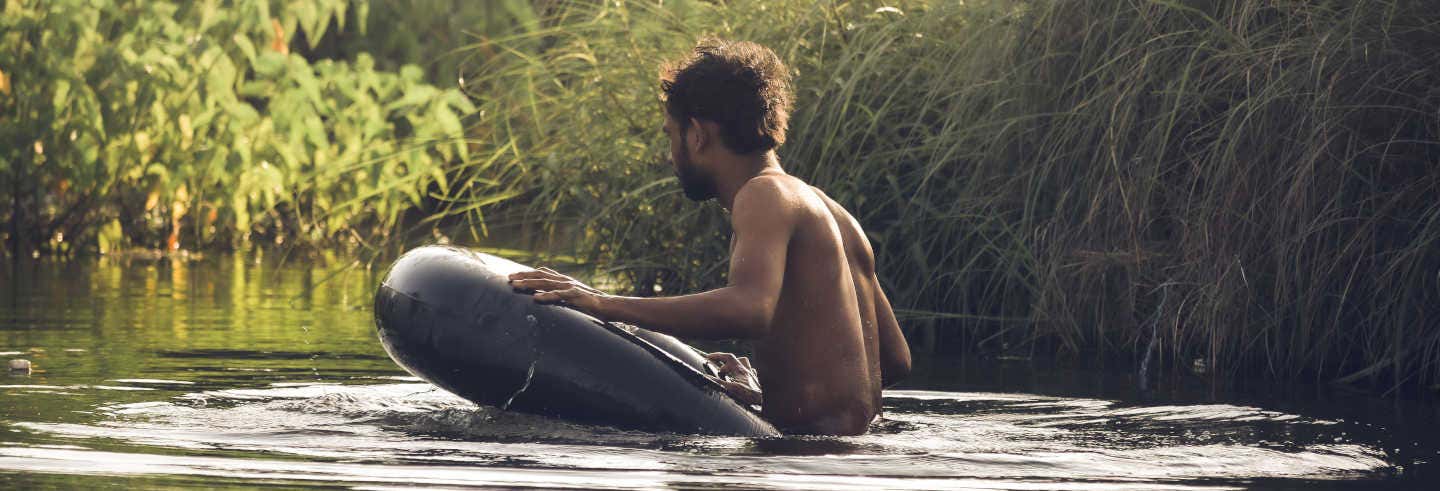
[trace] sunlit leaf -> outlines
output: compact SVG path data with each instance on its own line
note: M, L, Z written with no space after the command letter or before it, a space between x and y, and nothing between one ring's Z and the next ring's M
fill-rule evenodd
M64 108L68 105L67 102L69 94L70 80L62 78L54 81L53 85L52 106L58 109Z

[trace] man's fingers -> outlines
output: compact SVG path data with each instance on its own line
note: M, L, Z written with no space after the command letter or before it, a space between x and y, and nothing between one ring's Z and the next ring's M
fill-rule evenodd
M725 392L733 398L745 404L763 404L763 396L753 388L743 384L708 375L703 375L707 378L721 385Z
M718 364L718 372L722 375L728 375L735 372L739 362L733 354L716 352L712 353L706 355L707 360Z
M540 271L534 270L530 270L526 271L522 271L509 274L507 278L512 281L516 280L525 279L542 278L546 277L546 274Z
M738 363L736 356L730 353L720 352L713 352L705 355L708 360L719 363L723 365L727 365L733 363Z
M708 354L705 357L718 365L718 372L721 376L728 377L734 376L743 377L747 375L747 372L753 372L753 370L749 365L748 358L744 357L737 358L736 356L730 353L725 353L717 352Z
M719 384L732 394L738 394L739 390L746 389L749 387L724 379L708 375L704 375L709 379Z
M533 279L523 279L513 280L509 283L515 288L535 290L563 290L572 288L574 285L567 281L556 280L552 279L535 278Z
M517 289L527 289L536 290L553 289L552 280L541 278L527 278L511 279L509 282L511 286Z
M569 281L573 281L573 279L567 276L545 267L542 267L537 270L541 277L558 280Z
M533 297L538 301L547 302L565 301L576 298L583 292L573 289L564 289L562 290L554 290L536 293Z
M572 279L547 268L540 268L542 269L517 272L508 275L507 279L511 281L530 279L546 279L568 281Z
M733 395L738 395L742 389L748 388L747 387L725 379L708 375L704 375L709 379L719 384L729 393Z

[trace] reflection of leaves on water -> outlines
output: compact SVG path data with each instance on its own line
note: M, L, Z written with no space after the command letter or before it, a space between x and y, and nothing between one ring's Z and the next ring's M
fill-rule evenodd
M158 357L187 359L194 358L212 358L225 360L274 359L297 360L309 360L313 358L319 358L341 360L389 360L388 357L374 354L341 352L313 351L270 351L223 349L192 349L190 350L162 350L155 353Z

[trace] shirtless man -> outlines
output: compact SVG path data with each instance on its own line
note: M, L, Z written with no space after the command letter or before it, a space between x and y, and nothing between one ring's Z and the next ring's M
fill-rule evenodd
M908 374L911 356L889 303L876 278L873 251L859 223L834 200L783 170L774 149L784 142L791 100L787 70L771 50L752 43L703 40L689 57L666 66L661 75L665 104L664 132L669 138L671 164L687 197L698 201L715 198L730 214L733 232L727 287L701 293L670 297L640 298L608 295L548 269L513 274L509 280L518 289L535 291L536 301L561 303L594 316L684 338L736 338L752 340L759 384L746 382L755 376L747 360L718 352L709 358L721 364L722 383L737 400L762 405L761 415L787 433L852 435L864 433L881 409L881 389Z

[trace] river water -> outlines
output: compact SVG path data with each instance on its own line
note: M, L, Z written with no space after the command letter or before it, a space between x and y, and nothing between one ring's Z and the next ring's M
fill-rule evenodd
M388 359L375 338L369 305L376 274L359 265L312 266L254 253L183 262L111 259L60 262L25 259L0 267L0 361L30 359L33 372L0 374L0 484L6 489L124 487L305 487L385 489L416 487L483 488L1080 489L1408 489L1440 483L1432 462L1440 457L1436 405L1313 391L1220 392L1183 377L1168 380L1164 393L1139 394L1124 373L1073 371L1013 360L918 359L913 378L885 395L886 416L864 437L759 439L651 433L575 424L473 405L405 374Z

